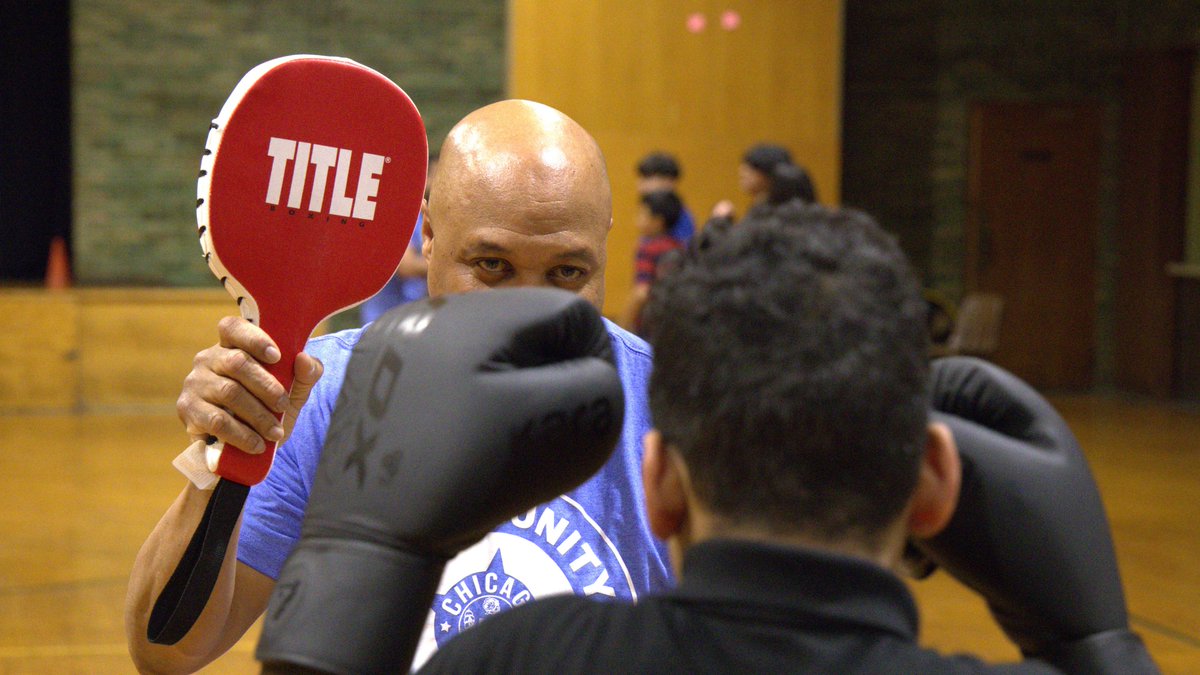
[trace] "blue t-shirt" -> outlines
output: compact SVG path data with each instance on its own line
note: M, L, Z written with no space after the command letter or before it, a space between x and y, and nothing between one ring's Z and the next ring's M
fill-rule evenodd
M673 578L665 546L651 533L646 516L641 474L642 438L650 428L647 388L651 367L651 350L644 341L605 319L626 398L624 428L616 451L596 475L572 491L505 523L447 564L413 666L423 663L440 644L489 615L536 598L563 593L635 601L647 593L670 588ZM277 578L288 554L299 537L303 515L325 437L352 350L363 329L354 329L312 339L304 350L324 363L324 375L312 392L288 441L279 448L267 479L252 488L245 506L237 559L271 578Z
M690 211L686 207L683 207L671 233L672 236L685 244L689 243L693 237L695 232L695 224L694 219Z

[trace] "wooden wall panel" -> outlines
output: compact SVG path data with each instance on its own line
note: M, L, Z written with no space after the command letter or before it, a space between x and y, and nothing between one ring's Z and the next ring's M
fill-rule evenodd
M636 242L633 219L636 212L635 163L644 153L660 148L678 155L685 171L679 191L700 223L717 200L732 197L742 212L747 204L737 189L736 169L741 155L750 144L765 140L783 143L813 175L822 202L836 203L839 198L842 37L842 2L838 0L723 0L650 0L634 4L586 0L562 3L551 0L509 0L509 96L545 102L573 117L596 137L605 153L614 192L614 229L609 241L605 314L614 315L624 306L632 282L632 260ZM720 18L725 11L737 12L741 22L735 30L723 29ZM687 18L696 12L705 18L705 28L695 34L686 28Z
M116 289L80 292L79 334L80 344L79 378L81 400L88 409L169 404L175 402L195 353L217 341L216 323L225 315L238 313L233 299L223 290L146 289L137 291Z
M58 292L35 290L0 290L0 313L9 329L0 334L0 414L22 411L56 412L145 408L166 409L174 403L196 352L217 341L216 323L224 315L237 313L236 303L225 291L219 289L74 289Z
M75 362L77 358L77 307L72 293L9 289L0 293L0 312L5 328L0 334L0 409L38 409L43 408L68 409L75 405L78 381Z

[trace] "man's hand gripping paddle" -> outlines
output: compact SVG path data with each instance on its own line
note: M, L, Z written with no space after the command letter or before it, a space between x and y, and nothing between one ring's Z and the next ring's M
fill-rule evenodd
M330 315L359 303L380 290L397 269L417 218L425 185L428 151L423 123L413 103L398 86L376 71L344 58L300 55L278 58L257 66L243 77L210 126L198 182L197 223L204 257L225 288L236 298L243 318L260 326L277 344L282 358L265 368L288 390L292 387L294 360L317 325ZM267 440L264 453L253 455L214 440L204 451L206 468L221 477L203 519L176 570L155 604L147 633L152 643L174 644L187 633L207 603L249 486L264 480L273 461L275 444Z

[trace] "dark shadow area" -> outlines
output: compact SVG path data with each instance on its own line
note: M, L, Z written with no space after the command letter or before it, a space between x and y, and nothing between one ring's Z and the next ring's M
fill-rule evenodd
M55 236L62 236L70 249L72 209L70 31L70 8L65 0L32 3L0 2L0 282L40 282L45 276L50 243Z
M842 203L864 209L875 216L884 227L897 235L904 250L924 277L928 269L934 228L934 185L932 171L938 107L938 50L937 29L938 3L934 0L912 0L901 3L883 3L860 0L846 0L845 11L844 87L842 144L843 150Z

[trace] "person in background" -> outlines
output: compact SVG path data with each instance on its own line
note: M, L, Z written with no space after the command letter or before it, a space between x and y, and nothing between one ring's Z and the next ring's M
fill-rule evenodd
M790 151L780 145L761 143L747 149L738 168L739 188L752 199L747 214L754 210L781 204L797 197L807 203L817 203L816 192L811 179L806 170L793 162ZM736 220L733 202L725 198L716 204L703 228L725 229L731 227Z
M660 190L644 194L641 198L641 205L636 223L640 236L636 254L634 286L622 320L622 326L635 333L640 333L642 310L648 300L652 286L659 277L660 262L668 253L683 249L686 244L672 235L682 211L681 201L675 193L668 190Z
M771 173L766 203L773 206L777 206L788 202L794 199L798 199L806 203L812 204L817 202L816 192L811 177L805 168L797 164L791 163L777 164Z
M645 195L651 192L666 190L673 192L678 196L678 185L681 175L680 164L673 155L659 151L647 154L639 161L636 168L638 177L637 188L639 196ZM690 242L695 232L695 222L691 213L681 201L680 215L673 229L672 236L686 244Z
M363 303L360 309L360 318L363 325L370 323L393 307L426 297L428 293L427 282L428 264L422 253L422 237L423 211L418 217L407 248L399 264L395 274L377 294ZM432 182L437 163L437 154L430 156L425 193L425 200L429 195L429 186Z
M421 231L423 222L422 214L418 216L413 233L395 274L379 292L364 302L360 307L360 318L363 325L373 322L384 313L393 307L426 297L428 293L426 278L428 266L421 253L422 243Z

